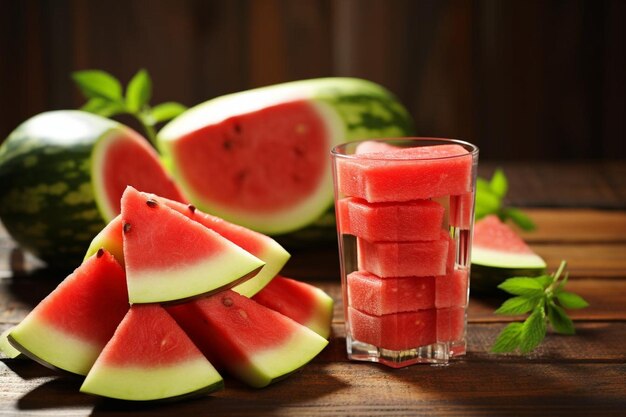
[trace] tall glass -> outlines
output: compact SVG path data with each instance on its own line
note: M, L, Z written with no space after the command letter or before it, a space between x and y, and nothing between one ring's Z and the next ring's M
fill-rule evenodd
M333 167L336 212L348 357L353 360L379 362L392 367L401 367L417 363L447 364L451 357L466 354L466 310L469 294L470 258L478 151L476 146L459 140L427 138L399 138L352 142L336 146L331 151Z

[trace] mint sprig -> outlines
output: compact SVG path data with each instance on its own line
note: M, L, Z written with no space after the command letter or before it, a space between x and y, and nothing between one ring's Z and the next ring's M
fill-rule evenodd
M518 209L506 206L504 202L508 189L508 180L502 169L498 168L495 171L491 179L477 178L476 191L475 218L479 219L491 214L495 214L503 221L510 219L521 228L528 231L535 229L535 224L528 216Z
M83 94L87 98L87 102L80 109L109 118L122 114L127 114L133 116L139 121L151 143L155 144L156 138L156 124L172 119L187 109L184 105L174 102L167 102L151 107L149 103L152 96L152 81L150 75L145 69L141 69L130 80L124 92L121 82L109 73L101 70L85 70L72 73L72 77Z
M574 324L564 309L578 309L587 307L588 303L578 295L564 290L568 277L566 271L566 261L562 261L556 272L551 275L544 275L537 277L516 277L507 279L497 287L514 296L503 303L495 312L496 314L511 315L530 314L523 323L516 322L508 324L498 336L491 350L495 353L511 352L518 350L524 354L533 351L544 339L549 324L553 331L560 334L571 335L575 333Z

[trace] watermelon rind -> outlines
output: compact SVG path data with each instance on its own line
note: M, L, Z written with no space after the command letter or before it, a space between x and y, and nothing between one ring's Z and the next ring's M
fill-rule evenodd
M391 93L379 85L362 79L337 77L297 81L265 87L227 95L210 100L187 111L166 125L158 134L158 143L166 165L177 180L187 198L200 209L246 227L271 235L279 235L295 231L316 221L332 204L333 187L330 164L326 164L323 179L306 198L290 206L275 210L257 211L244 210L208 199L197 193L184 179L184 165L176 160L173 150L174 142L206 126L219 123L229 118L267 108L284 103L304 100L309 103L326 126L328 138L328 149L341 142L349 140L378 137L403 136L413 133L413 127L410 115Z
M290 254L279 244L275 241L271 241L267 245L260 253L256 253L253 255L266 263L259 272L254 276L233 287L232 290L246 297L252 297L264 288L280 271L290 257Z
M8 337L13 328L9 328L4 331L0 334L0 353L7 358L12 359L19 357L22 353L17 349L9 342Z

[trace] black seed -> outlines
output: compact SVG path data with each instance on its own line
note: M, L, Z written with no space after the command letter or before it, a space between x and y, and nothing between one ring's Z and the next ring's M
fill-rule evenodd
M124 233L128 233L131 229L131 224L129 223L124 223L123 226L123 231Z
M101 258L104 254L104 251L101 247L99 250L98 248L97 255L96 253L97 258Z
M196 209L196 207L194 205L190 204L189 203L188 208L192 213L195 213Z
M232 299L228 297L224 297L222 300L222 303L227 307L229 307L233 305L233 301Z
M157 207L158 204L156 200L152 199L148 199L146 202L146 203L149 207L153 208Z
M229 139L225 139L223 143L223 148L226 150L230 150L233 146L233 141Z
M238 123L234 123L233 127L235 132L237 133L241 133L241 125Z

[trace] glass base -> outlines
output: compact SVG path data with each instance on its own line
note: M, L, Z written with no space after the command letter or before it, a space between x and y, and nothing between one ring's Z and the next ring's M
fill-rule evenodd
M464 340L436 343L429 345L398 351L378 347L368 343L361 342L348 335L346 339L348 359L358 361L377 362L393 368L400 368L416 364L447 365L451 358L466 354L466 344Z

